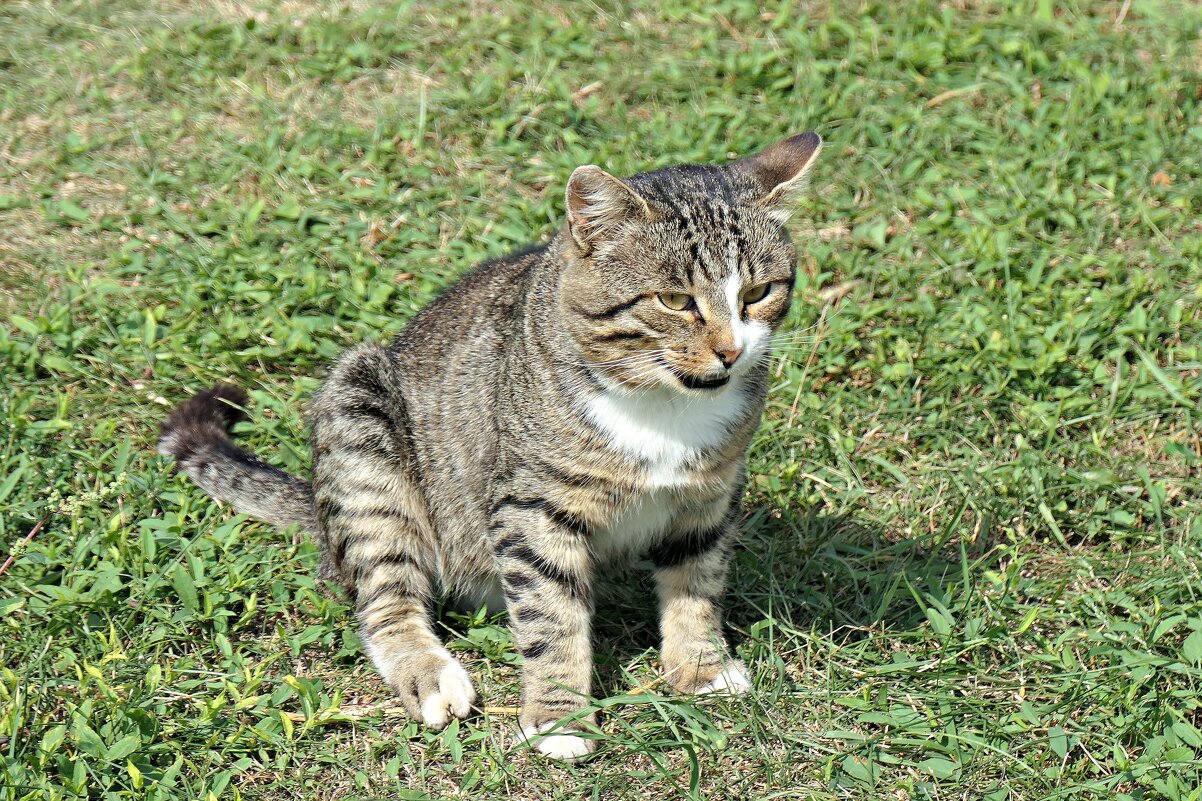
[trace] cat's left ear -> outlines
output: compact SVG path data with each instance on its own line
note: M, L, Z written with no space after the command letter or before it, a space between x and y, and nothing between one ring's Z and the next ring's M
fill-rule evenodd
M645 200L625 183L593 165L587 165L576 168L569 179L566 190L566 206L569 231L576 242L586 252L592 248L595 241L614 229L623 222L631 220L651 220L652 213Z
M801 188L808 173L814 164L823 144L821 137L813 132L806 132L781 141L752 156L734 163L738 168L743 170L754 180L762 194L756 200L757 204L772 210L775 216L788 216L789 210L784 204L792 193Z

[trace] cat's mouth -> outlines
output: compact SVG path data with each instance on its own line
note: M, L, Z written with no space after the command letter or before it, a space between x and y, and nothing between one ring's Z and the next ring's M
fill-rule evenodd
M730 380L730 376L727 375L709 379L701 378L685 374L677 374L679 379L684 386L690 389L710 390L725 386Z
M690 374L682 370L661 357L656 360L662 367L680 381L683 386L689 389L702 390L714 390L724 386L730 381L730 374L708 377L703 377Z

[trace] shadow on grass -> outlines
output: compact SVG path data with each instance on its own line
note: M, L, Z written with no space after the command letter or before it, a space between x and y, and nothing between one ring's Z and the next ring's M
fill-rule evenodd
M916 535L886 531L850 516L780 509L761 504L749 507L732 563L724 605L728 640L737 647L746 643L751 633L765 621L771 621L779 636L802 633L832 638L844 642L866 636L872 631L911 629L925 617L916 595L929 592L940 596L945 585L962 577L962 564L954 530ZM649 570L631 569L608 578L597 609L595 642L601 693L622 692L627 686L622 670L659 645L657 598ZM965 554L970 561L989 551L991 545L978 539Z

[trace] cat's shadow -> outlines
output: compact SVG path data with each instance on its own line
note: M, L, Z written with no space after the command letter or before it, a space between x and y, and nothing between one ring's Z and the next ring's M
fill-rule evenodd
M840 640L863 636L873 628L910 629L924 618L913 592L937 591L961 566L927 537L896 538L849 515L791 511L762 506L749 506L732 562L724 606L728 641L741 651L766 627L786 632L807 632ZM659 655L658 600L648 564L606 577L597 607L594 636L598 685L595 690L601 697L625 692L652 676L646 664ZM977 542L975 552L989 544Z

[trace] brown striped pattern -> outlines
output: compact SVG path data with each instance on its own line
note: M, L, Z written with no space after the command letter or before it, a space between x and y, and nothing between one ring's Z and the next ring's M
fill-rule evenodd
M747 677L722 640L720 606L742 491L745 450L762 412L769 377L762 352L721 390L696 389L688 380L714 372L716 346L731 337L730 282L749 287L772 283L773 292L741 311L746 325L778 326L790 304L796 253L781 223L780 198L801 179L817 151L817 138L805 134L731 165L673 167L619 181L592 167L573 176L568 188L569 223L549 244L479 267L425 309L389 347L360 346L339 359L311 408L313 474L310 486L233 447L226 437L230 394L213 393L181 408L164 429L163 448L212 493L264 518L305 524L322 546L324 574L340 581L353 599L365 649L413 715L436 727L467 714L476 697L469 678L439 641L429 610L439 592L467 599L502 598L523 660L521 731L549 755L572 759L591 751L591 741L548 728L585 705L592 686L593 577L597 560L645 554L654 566L662 611L663 665L672 684L683 691L744 690ZM662 292L685 292L698 299L696 315L666 310L655 298ZM680 428L673 414L695 414L698 407L719 414Z

